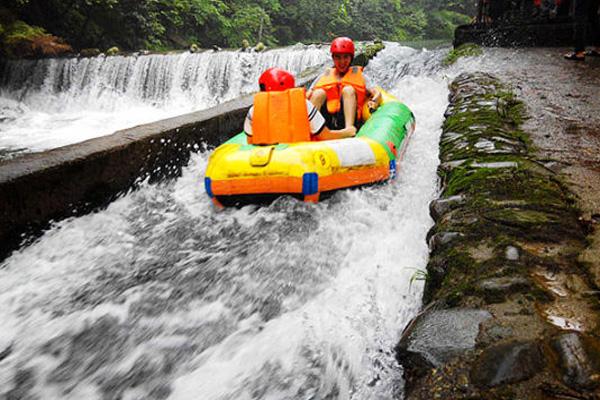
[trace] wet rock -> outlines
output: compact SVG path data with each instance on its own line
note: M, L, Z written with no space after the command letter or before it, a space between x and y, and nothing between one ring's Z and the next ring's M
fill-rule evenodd
M506 249L505 254L505 258L510 261L517 261L519 258L519 251L516 247L512 246L508 246Z
M470 309L455 309L453 310L435 310L424 313L411 322L403 334L397 348L397 360L405 367L405 378L411 382L423 375L431 368L437 368L454 358L474 348L479 331L481 323L492 317L490 313L484 310Z
M512 151L506 149L498 148L495 142L492 141L487 139L480 139L474 144L474 148L488 153L493 154L509 153Z
M518 168L519 164L516 162L499 162L479 163L475 162L469 165L472 167L479 168L497 169L504 168Z
M440 232L433 235L429 240L429 247L431 251L432 251L448 244L452 241L456 239L464 236L464 234L457 232Z
M484 298L487 303L499 303L505 301L507 296L519 292L525 292L529 290L531 286L528 280L522 277L501 277L499 278L493 278L482 281L477 284L477 289L482 293Z
M559 360L559 367L562 375L561 377L564 383L576 390L593 390L600 387L600 341L589 337L585 338L576 332L566 333L561 335L552 342L553 349L557 352Z
M100 49L96 48L84 48L86 49L82 49L79 54L81 58L82 57L95 57L101 54L101 53Z
M440 165L440 169L444 170L445 171L450 171L456 168L461 166L467 162L467 160L463 159L461 160L457 160L445 162Z
M509 326L502 325L495 323L490 326L484 326L483 329L484 329L478 340L479 346L486 346L486 347L503 340L507 340L514 337L515 333L514 329Z
M538 345L534 342L513 342L502 344L487 348L473 365L471 372L471 379L477 385L483 387L492 387L509 383L514 383L530 379L538 372L542 370L544 366L544 362L543 355Z
M430 204L430 214L433 219L437 221L445 214L452 209L457 207L465 202L465 197L461 195L457 195L432 201Z
M431 258L427 266L427 278L425 283L424 298L424 302L427 302L431 300L431 296L440 286L446 274L448 267L448 263L445 257L441 256L436 256Z

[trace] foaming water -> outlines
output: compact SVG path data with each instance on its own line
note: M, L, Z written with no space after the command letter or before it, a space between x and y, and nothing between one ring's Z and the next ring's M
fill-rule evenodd
M267 207L252 206L215 213L200 184L209 154L196 153L180 179L159 185L146 185L112 203L106 210L60 223L35 243L13 254L0 268L0 395L52 399L108 398L139 399L379 399L402 395L401 371L392 350L405 324L417 313L423 288L420 281L410 282L415 270L424 269L429 255L424 236L432 223L428 214L428 203L435 197L438 142L447 100L447 82L435 69L421 75L410 73L382 77L380 81L413 109L418 126L394 182L364 189L342 191L316 206L284 197ZM395 68L404 68L404 63L433 55L390 45L369 68L374 78L387 64L384 59L399 60Z
M41 151L112 133L117 130L207 108L256 90L256 82L260 73L269 67L276 66L298 73L308 67L321 64L328 59L327 51L317 46L297 46L257 53L235 51L207 52L196 54L151 55L35 60L5 61L3 75L0 79L0 150L13 152Z

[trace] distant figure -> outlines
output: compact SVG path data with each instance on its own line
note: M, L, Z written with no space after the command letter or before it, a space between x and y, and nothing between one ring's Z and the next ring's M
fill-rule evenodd
M330 50L335 67L330 68L317 79L307 94L312 103L325 117L327 126L331 129L356 129L356 122L362 122L362 110L365 102L370 109L376 109L381 101L381 94L379 90L368 87L367 80L362 71L362 67L351 65L355 52L355 47L353 41L346 37L337 37L331 44Z
M586 56L593 57L600 57L600 35L598 11L600 4L600 0L574 0L574 39L575 45L574 52L564 55L567 60L580 61L584 61ZM586 52L586 34L588 34L594 49L590 50Z

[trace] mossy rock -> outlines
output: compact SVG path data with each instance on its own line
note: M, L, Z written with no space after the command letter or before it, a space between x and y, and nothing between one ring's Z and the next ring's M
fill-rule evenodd
M262 52L266 50L267 48L267 47L264 43L260 42L258 42L254 48L255 51L258 52Z
M479 45L471 43L465 43L454 49L449 52L449 53L443 61L443 66L448 66L454 64L459 58L466 57L473 57L478 56L483 54L483 50Z
M385 46L382 42L378 43L369 44L365 45L362 49L359 50L352 63L354 65L365 67L371 59L373 59L377 54L377 53L385 48Z
M82 49L79 54L80 54L81 57L95 57L101 54L101 53L100 49L96 48L84 48L86 49Z
M112 48L107 49L105 54L108 56L114 56L119 54L120 53L120 49L116 46L110 47Z

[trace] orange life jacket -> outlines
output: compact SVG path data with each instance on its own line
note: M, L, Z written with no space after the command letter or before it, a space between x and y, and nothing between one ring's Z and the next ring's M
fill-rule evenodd
M362 71L362 67L356 66L351 66L341 80L337 77L335 68L330 68L319 80L313 88L321 88L326 91L327 101L327 109L330 114L334 114L340 111L341 105L341 99L342 91L345 86L353 86L357 95L357 115L359 120L362 119L362 111L366 96L366 86Z
M310 128L307 110L305 88L293 88L284 91L270 92L263 92L257 93L254 97L254 107L252 125L252 135L248 137L248 143L258 145L267 145L281 143L291 143L311 140Z

